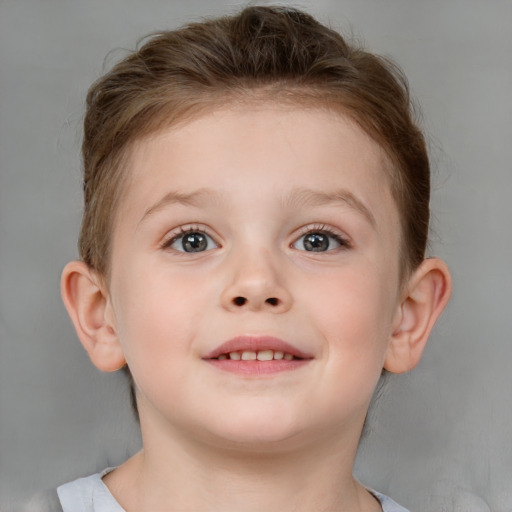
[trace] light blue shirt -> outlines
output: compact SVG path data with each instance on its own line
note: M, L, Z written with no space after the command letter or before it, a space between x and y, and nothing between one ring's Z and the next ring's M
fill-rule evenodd
M103 482L102 477L113 469L109 468L100 473L95 474L85 478L81 478L61 486L57 490L58 496L60 500L63 512L126 512L114 498L107 487ZM409 512L399 505L390 498L382 494L375 491L371 491L381 503L383 512Z

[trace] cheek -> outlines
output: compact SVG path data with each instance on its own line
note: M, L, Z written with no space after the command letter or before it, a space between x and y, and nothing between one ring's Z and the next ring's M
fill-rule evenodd
M205 300L205 290L182 275L176 273L156 272L154 267L150 270L143 268L137 268L129 275L134 275L137 279L123 280L123 286L118 291L117 312L118 332L127 362L136 376L138 367L143 374L149 372L167 372L176 366L178 360L183 361L183 354L190 355L190 347L196 337L199 323L198 319ZM178 374L181 368L177 368Z
M324 362L319 376L318 385L323 390L319 404L326 412L335 410L340 413L333 420L345 421L345 411L351 408L365 412L381 374L390 337L392 322L392 294L385 281L372 274L362 276L354 271L323 282L324 300L309 300L308 308L314 315L317 328L324 340L322 358Z
M358 269L351 268L322 280L317 294L309 294L307 309L313 311L323 335L329 341L326 345L331 357L342 358L350 358L381 361L390 337L395 297L392 282L379 267L374 266Z

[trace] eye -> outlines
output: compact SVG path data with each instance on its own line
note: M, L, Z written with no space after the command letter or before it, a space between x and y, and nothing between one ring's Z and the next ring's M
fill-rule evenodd
M337 234L324 229L320 230L311 230L302 236L295 242L292 245L293 248L310 252L325 252L340 248L340 247L349 245L347 241Z
M207 251L218 247L218 244L208 235L202 231L194 230L190 230L181 233L174 237L164 244L164 248L170 248L179 252L194 253Z

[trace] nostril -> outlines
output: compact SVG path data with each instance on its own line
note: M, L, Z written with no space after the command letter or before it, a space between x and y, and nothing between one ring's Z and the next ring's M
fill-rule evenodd
M232 299L232 303L236 306L243 306L247 304L248 303L248 299L242 296L238 296ZM280 302L279 298L274 297L270 297L265 300L265 303L270 305L273 306L278 306Z

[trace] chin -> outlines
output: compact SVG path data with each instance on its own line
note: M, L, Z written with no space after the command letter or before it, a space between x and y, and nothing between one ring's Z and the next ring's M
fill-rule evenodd
M304 435L307 428L295 418L287 417L283 414L272 414L267 411L261 411L254 411L250 414L232 416L226 415L221 423L217 422L210 430L211 434L223 444L245 451L263 452L274 453L291 449L304 441Z

